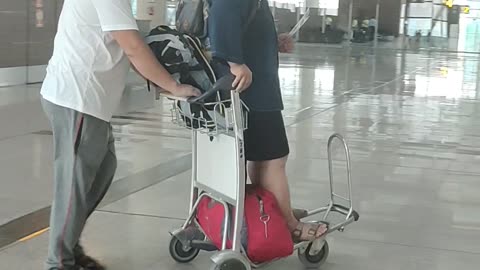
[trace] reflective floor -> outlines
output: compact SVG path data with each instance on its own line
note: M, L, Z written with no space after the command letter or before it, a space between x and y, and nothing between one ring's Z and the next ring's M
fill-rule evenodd
M348 270L353 269L384 270L411 269L428 270L477 269L480 262L480 145L480 57L474 54L416 53L358 48L353 50L303 46L293 55L282 55L280 74L286 108L284 113L292 151L288 167L294 206L309 208L324 206L328 197L327 139L334 131L346 136L351 149L354 203L361 216L360 221L348 227L345 232L332 234L328 239L331 253L323 269ZM88 223L83 240L88 252L102 260L112 270L151 269L161 270L186 269L208 269L210 254L202 253L193 264L176 265L168 255L169 230L179 226L187 215L190 166L190 134L170 122L168 110L170 102L156 99L142 88L143 84L132 76L130 88L113 123L117 140L119 167L115 182L104 203ZM24 216L49 206L51 198L52 158L51 135L38 101L38 85L26 87L0 88L0 169L2 173L0 193L0 225L13 220L43 224L46 216L34 218ZM41 269L46 255L47 234L43 233L0 248L0 269ZM304 269L297 258L293 256L269 267L268 269ZM335 165L336 179L340 189L345 178L342 162ZM343 159L339 152L336 158Z

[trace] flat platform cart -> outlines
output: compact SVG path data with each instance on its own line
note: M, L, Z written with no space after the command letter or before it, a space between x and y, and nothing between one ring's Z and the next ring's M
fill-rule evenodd
M168 95L161 94L173 101L172 115L174 123L181 126L192 130L192 172L190 213L182 227L171 233L172 237L169 248L172 258L179 263L187 263L193 261L201 250L215 252L211 259L213 263L210 270L248 270L261 267L267 264L256 265L250 261L241 244L241 233L244 215L244 206L246 178L244 148L244 131L247 127L247 110L236 91L232 91L229 100L206 103L206 98L228 89L232 81L221 78L212 89L199 97L187 99L178 99ZM301 262L308 268L319 268L327 259L329 252L329 247L325 237L330 234L337 231L342 232L346 226L358 220L360 215L353 209L350 159L348 146L342 135L334 134L328 139L328 159L330 175L330 201L326 206L312 210L295 210L296 217L301 220L323 213L323 222L329 223L329 228L325 236L312 242L304 242L295 244L295 249ZM196 210L203 197L208 197L222 204L225 209L225 215L222 248L219 250L209 241L196 221ZM346 157L348 194L343 196L334 192L332 149L333 140L339 140L343 145ZM227 250L227 229L234 218L232 248ZM190 110L190 105L204 108L208 108L209 114L193 116ZM329 218L333 212L341 215L341 221L335 224L329 222ZM235 211L229 211L230 206L234 207ZM344 204L336 202L341 200ZM183 102L183 106L178 105Z

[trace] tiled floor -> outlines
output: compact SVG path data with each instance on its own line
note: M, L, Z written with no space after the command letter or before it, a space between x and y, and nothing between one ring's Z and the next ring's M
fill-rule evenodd
M362 219L345 230L330 237L331 255L323 269L345 270L350 269L380 270L389 269L450 270L455 269L476 270L480 262L480 165L480 143L478 139L480 132L480 58L476 55L433 53L418 54L364 49L315 48L309 46L292 55L283 55L280 71L286 108L285 115L292 152L288 168L294 205L310 208L323 206L328 196L326 141L333 132L341 132L347 139L351 148L353 171L354 203ZM88 250L104 261L112 270L151 269L159 270L184 269L209 269L209 255L204 253L192 264L178 266L168 256L168 231L179 225L187 212L189 185L189 166L179 173L163 181L156 181L102 207L89 222L83 239ZM1 101L0 112L0 169L2 176L0 195L0 223L48 205L50 198L51 173L49 136L37 132L48 129L39 111L36 88L18 91L0 89L12 97L12 103ZM153 102L141 90L130 95L124 104L129 108L114 119L120 162L117 180L132 181L161 164L183 158L189 153L189 133L170 124L168 117L168 101ZM46 252L47 234L19 243L0 251L0 269L41 269ZM272 265L268 269L304 269L295 256ZM337 180L344 180L344 168L336 166ZM30 123L19 122L16 116L22 112L22 120Z

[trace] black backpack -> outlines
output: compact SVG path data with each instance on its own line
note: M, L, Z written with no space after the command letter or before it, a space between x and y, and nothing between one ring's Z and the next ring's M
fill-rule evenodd
M163 66L173 77L179 83L192 85L197 88L203 93L212 87L217 80L215 73L211 65L211 59L202 41L208 36L207 27L207 21L209 9L209 1L217 1L215 0L180 0L177 10L176 30L166 26L158 26L152 29L145 39L146 43L149 45L157 59ZM227 108L231 105L228 101L230 93L220 92L217 95L209 97L206 101L207 105L190 104L184 101L175 102L177 107L184 115L181 117L187 126L195 128L201 127L215 130L216 126L209 126L215 118L216 125L227 126L226 119L224 124L219 123L225 118L223 108L207 104L212 104L217 101L227 101L223 103ZM253 21L258 10L261 6L263 0L252 0L252 10L248 19L247 26ZM147 81L148 88L150 92L150 82ZM248 27L244 29L246 31Z
M215 0L180 0L177 7L176 20L176 30L182 33L197 37L202 40L208 37L208 19L210 11L210 1L217 1ZM258 11L261 7L263 0L252 0L252 8L248 18L246 26L244 31L246 31L248 27L255 17ZM241 0L246 1L248 0Z
M215 74L203 49L199 39L179 32L166 26L158 26L150 31L145 40L152 50L157 59L162 65L172 76L179 83L192 85L197 88L203 93L212 88L216 80ZM209 123L214 119L220 119L224 115L218 115L213 106L193 104L183 101L176 101L177 111L181 111L183 115L175 115L182 119L188 127L199 128L199 127L210 128ZM205 101L208 102L215 102L219 97L212 96ZM150 89L150 82L147 81L148 88ZM204 121L197 120L202 118Z

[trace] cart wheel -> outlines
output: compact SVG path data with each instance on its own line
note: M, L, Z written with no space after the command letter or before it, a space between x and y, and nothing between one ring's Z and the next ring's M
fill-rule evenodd
M236 259L229 259L222 262L221 262L218 264L214 264L211 269L212 270L251 270L251 266L250 265L246 265L243 261Z
M305 251L305 252L298 251L298 255L299 259L306 268L318 268L323 265L326 261L329 254L329 246L327 241L325 241L323 248L318 253L314 255L310 254L310 253L313 243L310 243Z
M193 261L198 255L200 251L199 249L184 246L182 242L178 239L176 237L172 237L170 243L169 249L171 257L177 262L182 263L187 263Z

